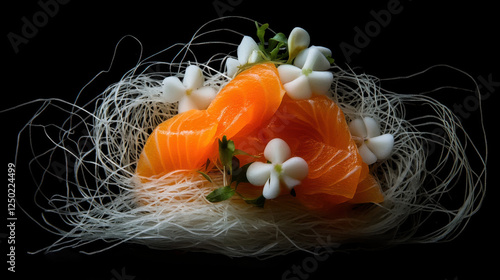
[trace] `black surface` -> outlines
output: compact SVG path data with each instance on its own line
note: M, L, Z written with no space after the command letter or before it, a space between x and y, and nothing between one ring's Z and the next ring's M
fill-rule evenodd
M261 3L246 0L234 1L217 0L200 3L191 1L169 2L136 1L132 4L125 4L120 1L113 5L95 1L73 1L50 8L53 15L38 16L40 28L25 31L31 38L18 46L17 53L9 39L9 33L23 34L24 18L29 20L43 9L35 0L4 4L3 45L4 62L3 99L0 110L37 98L59 97L72 101L78 92L95 74L109 66L116 43L125 35L133 35L142 42L145 57L177 42L186 42L201 24L220 15L246 16L262 22L268 22L273 29L287 33L295 26L301 26L310 32L313 44L330 47L338 64L348 63L378 77L407 75L437 64L448 64L463 70L476 79L480 77L500 82L497 8L492 4L458 1L424 3L420 1L372 1L365 3L357 1L328 2L306 1L300 4L288 1L281 4ZM489 87L483 86L490 95L483 105L490 142L490 182L484 205L457 239L449 243L399 246L382 250L331 254L326 260L316 261L317 267L312 272L294 273L294 266L311 265L310 255L298 253L263 261L248 258L232 259L215 255L152 250L138 245L123 244L101 254L88 256L71 249L49 254L30 255L26 252L43 248L56 239L18 210L16 226L16 274L8 273L5 259L7 252L6 228L2 227L1 246L2 272L10 279L20 279L33 274L42 279L190 279L205 277L222 279L481 279L497 277L498 241L495 227L498 220L495 155L499 154L495 146L496 108L500 86L491 82ZM7 172L7 163L13 162L17 133L35 112L37 105L0 115L5 128L2 164ZM16 177L16 196L27 210L37 211L30 201L33 197L34 185L25 166L29 154L21 151ZM133 40L127 40L118 53L115 69L126 71L136 63L140 49ZM356 27L362 30L371 25L372 36L362 44L356 40ZM470 123L478 118L476 109L464 121L474 137L478 132L477 123ZM374 14L385 15L381 10L393 10L392 15L376 27ZM346 57L341 51L345 43L358 48L358 52ZM463 104L465 98L449 96L444 101L450 104ZM431 85L440 84L441 75L426 80ZM111 85L120 75L106 77ZM2 201L2 214L6 207ZM96 243L95 248L106 244ZM220 3L226 3L226 11Z

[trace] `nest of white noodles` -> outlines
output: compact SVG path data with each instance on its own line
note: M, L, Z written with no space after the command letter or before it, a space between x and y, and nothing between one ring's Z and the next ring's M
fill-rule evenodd
M433 242L452 239L462 230L470 217L477 211L484 194L486 170L486 159L473 143L450 109L430 96L440 88L420 94L402 94L382 90L379 79L335 66L331 70L335 77L329 95L342 109L348 121L361 117L371 117L379 122L382 134L391 133L396 137L392 157L371 166L370 171L380 182L386 200L380 204L361 205L342 218L326 218L307 210L294 201L292 196L267 201L264 208L249 205L236 195L228 201L209 203L204 197L221 184L222 179L211 173L216 184L210 183L197 173L177 171L146 183L141 183L135 175L136 162L148 136L157 125L177 114L177 104L161 102L161 82L166 76L180 75L189 64L199 65L208 79L205 84L220 89L231 80L224 73L225 60L235 53L217 54L200 64L193 55L195 47L201 53L206 46L225 46L235 50L239 41L228 42L217 38L242 38L235 30L208 27L221 23L217 19L199 29L188 44L176 44L142 61L99 95L83 105L55 99L46 100L42 109L29 123L31 138L40 137L36 130L38 117L49 111L51 107L66 108L67 118L59 127L59 133L52 136L44 132L55 145L48 151L36 154L31 164L45 169L44 176L53 175L61 177L64 187L58 194L51 193L43 180L39 180L36 201L44 211L42 225L62 238L40 251L55 251L69 247L79 247L97 240L109 242L108 246L86 253L95 253L125 242L139 243L154 248L209 252L233 256L254 256L262 258L285 254L299 250L312 251L318 246L338 247L347 244L367 244L381 246L413 242ZM50 167L59 150L65 154L68 171L62 176L54 173ZM152 59L172 51L177 51L172 62L159 62ZM425 113L409 119L405 114L415 105ZM453 193L455 203L450 206L442 200ZM473 168L467 159L472 156L481 164ZM445 68L470 78L466 73L444 66L435 66ZM243 18L225 18L229 21L251 21ZM206 36L220 36L209 41L203 40ZM410 83L413 76L398 79ZM148 203L137 203L146 199L138 196L146 194ZM431 68L414 76L424 76ZM427 153L429 145L433 147L432 154ZM464 90L464 94L480 94Z

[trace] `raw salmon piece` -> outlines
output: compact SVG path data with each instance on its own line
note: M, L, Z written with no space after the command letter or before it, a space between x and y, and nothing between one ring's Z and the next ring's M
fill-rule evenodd
M340 195L327 195L323 193L314 194L303 197L296 196L301 200L302 204L311 209L320 211L329 215L340 217L347 217L353 205L367 203L380 203L384 201L384 197L379 184L371 174L368 174L357 186L353 199L348 199Z
M240 73L220 91L207 110L211 116L215 116L218 122L217 138L222 138L223 135L230 139L237 134L245 135L269 120L278 109L285 93L279 77L277 69L272 62L271 63L258 64Z
M375 180L364 181L368 174L368 166L363 162L356 145L352 139L343 112L335 103L327 97L322 95L315 95L311 99L295 100L285 96L278 110L270 121L262 127L255 130L249 135L245 136L239 135L233 139L238 148L253 153L263 151L267 142L274 138L281 138L289 144L293 156L303 157L309 165L309 173L307 178L299 185L295 189L297 199L310 208L324 210L338 204L349 201L355 197L359 186L370 191L360 201L373 199L373 202L380 202L381 193L380 188ZM243 164L253 159L243 157L239 160Z
M374 202L375 203L380 203L384 201L384 197L381 191L380 186L374 177L369 173L365 178L365 179L360 182L357 187L356 193L352 199L348 201L348 203L355 204Z
M207 158L211 157L215 150L214 142L217 129L217 124L216 119L209 115L206 110L191 110L177 115L157 126L147 140L139 159L136 171L139 176L148 177L165 174L172 171L181 169L196 170L203 166L206 162Z
M330 195L337 195L345 197L347 200L352 198L356 191L356 187L359 182L363 168L356 150L348 149L341 149L313 140L305 140L296 151L296 155L305 159L309 166L309 172L308 176L296 190L298 196L316 194L320 193Z
M330 146L345 150L353 147L354 143L351 138L343 113L334 102L327 97L322 95L316 95L310 99L294 100L285 95L281 105L272 118L268 122L247 135L240 134L232 138L239 148L253 154L263 151L267 143L272 139L277 137L285 140L290 147L294 150L305 140L312 139Z
M217 139L225 135L230 138L238 133L243 135L268 121L274 114L280 105L284 92L276 67L271 63L254 65L241 73L231 81L220 91L207 110L191 110L178 115L160 124L149 137L142 151L137 168L137 174L146 177L161 175L174 170L182 169L197 170L210 158L214 163L218 155L217 144Z

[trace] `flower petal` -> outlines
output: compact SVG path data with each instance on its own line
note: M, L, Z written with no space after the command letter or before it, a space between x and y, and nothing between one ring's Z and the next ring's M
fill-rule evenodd
M207 87L202 87L195 90L191 93L190 97L196 105L198 109L202 110L207 108L211 103L214 98L215 98L217 93L215 89L211 87L205 86Z
M282 174L281 178L281 182L286 186L288 190L292 190L293 188L301 183L301 181L293 178L290 176Z
M364 162L368 165L370 165L376 162L377 160L377 156L364 144L363 144L359 147L358 148L359 154L360 154Z
M253 185L260 186L264 185L271 175L271 171L274 167L270 164L265 163L261 162L254 162L248 167L246 175L249 182Z
M364 140L367 136L367 134L365 122L361 119L355 119L349 123L349 128L351 135L363 138Z
M275 138L271 140L270 140L266 146L264 153L265 158L270 161L274 164L282 164L286 159L290 158L291 152L291 151L287 143L283 140L279 138Z
M232 58L228 58L226 61L226 70L227 76L232 77L236 74L240 65L239 61L236 59Z
M306 60L310 49L308 48L309 49L302 50L296 57L293 62L293 65L297 66L295 67L303 68L304 64Z
M306 161L302 158L300 157L292 157L284 162L282 165L282 174L298 180L302 180L306 178L308 173L308 165Z
M271 173L270 177L265 184L263 190L263 196L267 199L273 199L279 196L280 192L281 192L280 185L279 175L276 171L272 170Z
M163 80L163 85L162 89L163 93L163 99L165 102L169 102L171 103L179 101L185 96L186 90L185 86L183 84L179 79L180 78L176 77L170 76L172 77L168 77Z
M288 42L289 56L292 59L296 57L300 52L308 47L310 43L310 37L307 31L302 28L298 27L295 27L291 32L288 38Z
M255 63L261 60L261 58L258 50L253 50L250 54L248 58L248 63Z
M241 66L242 65L247 64L250 57L253 51L259 51L258 45L257 44L252 38L248 36L244 36L240 44L237 49L237 52L238 60Z
M296 79L283 85L285 90L290 97L294 99L306 99L311 97L312 95L311 87L309 83L308 79L305 75L301 75Z
M379 160L388 158L390 155L393 149L394 143L394 138L392 134L385 134L380 136L369 138L369 139L365 141L366 145L371 151Z
M317 46L312 46L309 48L304 50L298 54L294 61L294 65L302 69L304 65L308 56L310 50L314 48L320 51L325 57L328 56L332 56L332 54L331 50L325 47ZM329 68L329 64L327 69L312 69L315 70L326 70Z
M375 137L380 135L380 131L378 122L374 119L370 117L366 117L362 119L365 124L367 132L367 136L365 137L370 138Z
M179 102L178 108L178 112L179 114L193 109L198 109L197 105L196 104L190 96L185 95Z
M294 80L300 76L301 74L302 76L302 70L299 68L295 66L287 64L283 64L278 67L278 70L281 82L284 84L288 83Z
M308 75L309 82L311 89L312 92L318 94L326 94L330 88L334 78L333 77L333 73L326 71L314 71Z
M325 47L319 46L311 46L312 48L316 48L318 50L326 57L326 56L330 56L331 57L332 55L332 51L329 49Z
M305 53L299 55L306 55L305 61L303 63L302 69L310 69L314 71L321 71L328 70L330 67L330 63L324 54L316 47L312 47L308 49L307 49ZM297 64L302 64L303 58L300 58Z
M185 75L183 79L183 83L186 89L188 89L192 90L197 89L203 86L204 78L202 70L197 66L195 65L191 65L187 67L185 71Z

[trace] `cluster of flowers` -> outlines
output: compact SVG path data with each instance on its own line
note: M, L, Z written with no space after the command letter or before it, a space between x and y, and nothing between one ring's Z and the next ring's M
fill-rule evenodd
M308 32L298 26L292 30L289 37L287 46L289 58L288 61L293 61L293 64L283 64L278 67L280 78L288 95L292 98L297 99L306 99L311 97L313 92L320 94L326 93L329 89L333 80L333 74L327 71L330 67L330 61L326 58L332 55L331 50L324 47L313 46L309 47L310 39ZM168 77L164 79L163 84L164 100L171 103L179 102L179 113L194 109L206 109L210 104L216 95L216 90L210 87L203 86L205 78L201 69L195 65L190 65L186 69L182 83L178 77ZM267 59L255 41L250 36L244 36L240 44L237 49L237 59L233 58L228 58L226 62L226 75L230 77L234 77L240 69L247 65L258 63Z
M281 61L277 62L280 79L287 94L293 99L308 99L314 94L326 94L329 90L334 79L333 73L329 71L332 53L330 49L318 46L310 46L310 36L306 30L297 27L292 30L285 44L284 42L276 48L285 49L288 59L285 63ZM268 163L255 162L250 165L247 171L247 179L252 185L264 186L263 193L264 198L269 199L276 198L281 192L281 188L285 188L290 191L302 181L308 175L308 163L300 157L291 157L290 149L286 142L281 139L277 138L270 141L265 148L264 155ZM179 102L179 114L192 109L206 109L217 94L215 89L204 85L205 78L201 69L195 65L190 65L186 69L182 82L178 77L166 77L163 82L164 101L172 103ZM352 135L358 145L360 154L367 164L372 164L389 156L392 150L394 142L393 136L389 134L380 135L380 131L377 123L374 119L368 117L352 121L349 127ZM245 35L237 49L237 58L227 58L226 63L226 75L232 78L248 66L271 60L268 54L263 51L263 41L260 47L253 38Z

